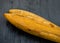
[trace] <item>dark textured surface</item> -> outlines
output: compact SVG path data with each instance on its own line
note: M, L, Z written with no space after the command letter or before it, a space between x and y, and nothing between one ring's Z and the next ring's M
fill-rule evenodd
M55 43L41 38L39 38L37 37L24 32L20 30L19 30L8 22L7 21L3 16L3 14L9 10L11 8L15 8L27 10L35 13L53 22L57 24L58 25L60 25L60 18L59 20L60 16L60 0L0 0L0 43Z

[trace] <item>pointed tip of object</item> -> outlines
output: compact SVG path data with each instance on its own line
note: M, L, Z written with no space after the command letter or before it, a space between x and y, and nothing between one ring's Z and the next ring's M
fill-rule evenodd
M5 18L11 14L8 13L4 13L3 15Z
M4 13L3 17L4 16L5 16L9 14L10 13Z

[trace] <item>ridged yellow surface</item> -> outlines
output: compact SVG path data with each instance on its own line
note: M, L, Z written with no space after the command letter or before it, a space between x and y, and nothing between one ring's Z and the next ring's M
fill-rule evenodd
M33 35L47 39L52 41L59 42L60 43L60 30L59 26L58 26L51 22L47 20L42 17L39 16L35 14L24 10L15 9L11 9L10 8L9 13L5 13L4 16L8 21L18 28L24 31Z
M9 12L12 13L18 14L26 17L32 19L36 22L42 25L48 26L51 27L59 27L57 26L53 23L49 21L44 18L33 13L22 10L16 9L10 9Z

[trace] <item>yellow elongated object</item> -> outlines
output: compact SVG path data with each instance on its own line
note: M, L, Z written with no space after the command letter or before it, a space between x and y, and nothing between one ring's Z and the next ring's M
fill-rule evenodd
M60 27L58 26L57 26L53 23L49 21L44 18L33 13L22 10L16 9L10 9L9 12L12 13L18 14L26 17L32 19L36 22L42 25L44 25L50 27Z
M59 26L58 26L51 22L45 19L44 18L37 15L33 13L23 10L16 9L12 9L8 11L11 13L5 13L4 16L8 21L19 29L23 30L24 31L33 35L47 39L52 41L60 43L60 30Z

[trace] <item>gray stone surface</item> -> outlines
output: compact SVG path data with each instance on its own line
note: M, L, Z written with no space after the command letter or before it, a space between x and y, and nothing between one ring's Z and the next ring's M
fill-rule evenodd
M8 22L3 16L3 14L9 10L9 9L14 8L23 9L37 14L53 22L58 25L60 25L60 0L0 0L0 43L54 43L56 42L49 41L42 38L37 37L24 32L20 30L19 30Z

